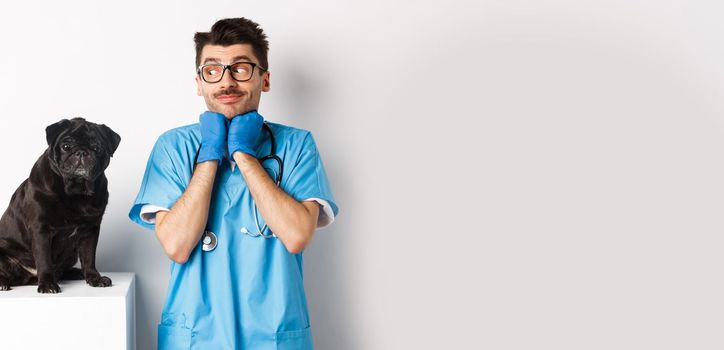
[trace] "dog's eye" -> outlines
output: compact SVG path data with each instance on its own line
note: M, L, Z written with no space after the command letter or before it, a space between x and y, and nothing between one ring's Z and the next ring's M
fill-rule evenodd
M68 151L71 147L71 145L66 143L64 144L62 144L61 148L63 149L61 150Z
M94 152L98 152L100 151L100 147L98 145L95 145L91 146L91 147Z

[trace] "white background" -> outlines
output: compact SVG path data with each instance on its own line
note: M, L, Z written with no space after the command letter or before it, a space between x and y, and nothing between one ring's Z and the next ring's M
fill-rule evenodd
M193 35L225 17L246 16L259 22L270 36L271 91L262 97L260 112L269 120L313 130L341 211L334 225L318 234L305 253L305 279L317 349L722 349L723 310L724 114L724 5L717 1L562 0L558 1L289 1L169 1L33 1L0 4L0 105L2 109L0 198L7 201L45 147L44 127L62 118L80 116L110 126L124 138L108 170L110 198L98 251L99 270L137 272L138 348L154 348L156 328L166 290L170 264L153 234L131 223L126 215L136 194L151 147L163 130L195 122L205 105L195 94Z

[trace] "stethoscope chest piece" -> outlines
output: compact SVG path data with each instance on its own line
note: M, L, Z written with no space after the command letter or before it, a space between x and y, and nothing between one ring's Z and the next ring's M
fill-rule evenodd
M217 245L217 236L212 232L208 230L206 230L202 238L202 250L205 251L211 251L215 249Z

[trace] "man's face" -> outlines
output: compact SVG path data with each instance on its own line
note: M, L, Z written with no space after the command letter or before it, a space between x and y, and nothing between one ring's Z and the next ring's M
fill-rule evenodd
M197 73L196 77L197 87L197 94L204 97L208 110L220 113L230 119L237 115L258 109L261 93L270 90L270 73L262 70L257 66L254 70L252 77L247 81L241 82L234 80L229 69L225 71L221 80L216 83L206 83ZM258 65L259 61L254 54L250 44L236 44L228 46L207 45L203 47L201 55L201 65L213 63L228 65L239 62L251 62Z

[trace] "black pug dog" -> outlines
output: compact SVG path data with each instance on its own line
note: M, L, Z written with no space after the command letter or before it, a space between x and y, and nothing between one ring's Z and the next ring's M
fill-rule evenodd
M95 257L101 222L108 200L107 179L104 172L120 142L120 136L106 126L86 121L82 118L62 120L45 128L48 147L33 166L29 176L14 193L8 207L0 220L0 290L11 290L10 286L36 284L39 293L60 293L58 281L62 279L85 279L88 284L94 287L109 287L113 283L109 278L100 275L95 266ZM82 269L74 268L79 257Z

